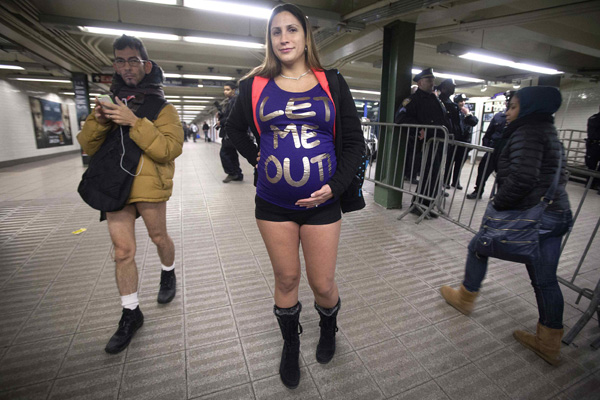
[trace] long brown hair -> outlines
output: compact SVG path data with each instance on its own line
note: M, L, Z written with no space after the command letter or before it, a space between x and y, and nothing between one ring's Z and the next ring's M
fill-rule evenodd
M284 3L273 8L268 23L266 34L266 54L262 64L255 68L246 75L242 79L258 76L265 77L270 79L275 77L281 73L281 62L275 55L272 44L270 32L273 18L278 14L285 11L290 12L294 17L298 19L304 30L305 40L307 48L305 52L305 59L310 69L324 70L320 62L316 46L312 32L312 27L308 19L302 10L298 7L292 4Z

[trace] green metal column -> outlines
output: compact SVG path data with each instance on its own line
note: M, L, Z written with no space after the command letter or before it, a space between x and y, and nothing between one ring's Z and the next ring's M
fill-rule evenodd
M415 35L415 23L396 21L384 26L382 76L380 110L380 122L394 122L394 116L396 111L400 106L403 99L409 96L412 79L412 71ZM378 162L375 176L377 180L387 184L392 184L395 176L398 176L397 182L399 182L403 172L404 160L400 159L396 162L398 145L401 146L400 156L402 159L406 143L398 143L399 139L398 134L394 135L391 130L380 129L378 159L386 158L387 162L383 165ZM381 186L376 184L374 194L375 202L387 208L400 208L402 203L402 193Z

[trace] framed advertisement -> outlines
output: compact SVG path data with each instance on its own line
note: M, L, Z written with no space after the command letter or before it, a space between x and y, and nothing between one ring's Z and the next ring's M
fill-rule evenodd
M38 149L45 148L69 145L73 145L72 130L69 111L67 105L34 97L29 97L36 143Z

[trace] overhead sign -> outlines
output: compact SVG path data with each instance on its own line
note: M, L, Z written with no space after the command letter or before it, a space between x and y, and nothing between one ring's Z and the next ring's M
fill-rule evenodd
M92 74L92 82L96 83L107 84L111 84L112 82L113 75L111 74Z
M75 96L75 102L77 114L77 119L80 123L85 120L89 113L90 108L89 103L89 93L87 75L82 73L72 73L72 79Z

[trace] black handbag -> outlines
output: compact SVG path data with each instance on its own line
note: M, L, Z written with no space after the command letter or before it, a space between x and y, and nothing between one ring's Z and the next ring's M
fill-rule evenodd
M531 264L536 262L540 257L539 242L539 231L542 215L548 205L552 202L561 171L562 159L560 159L557 171L555 174L553 182L539 203L534 207L524 210L497 210L491 200L488 204L479 231L471 241L468 249L475 252L480 256L491 257L519 263Z
M89 165L83 176L78 188L78 192L84 201L93 208L100 211L109 212L119 211L125 206L130 194L131 188L142 153L142 151L129 136L129 130L125 129L122 133L117 129L109 134L96 154L91 157Z

